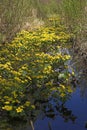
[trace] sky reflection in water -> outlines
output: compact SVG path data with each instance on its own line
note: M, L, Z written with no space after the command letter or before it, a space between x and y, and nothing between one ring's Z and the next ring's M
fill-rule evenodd
M58 113L53 117L55 118L51 118L46 116L42 119L40 118L38 118L34 124L35 128L35 130L86 130L85 126L87 121L87 97L81 97L81 95L84 95L83 96L87 94L82 94L80 90L79 87L78 87L74 93L72 95L71 99L67 101L63 107L62 106L60 112L58 109ZM49 126L50 123L50 128Z

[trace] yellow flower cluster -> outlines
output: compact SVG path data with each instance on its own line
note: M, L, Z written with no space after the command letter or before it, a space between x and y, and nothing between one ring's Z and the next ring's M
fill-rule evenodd
M52 72L52 68L49 64L49 66L45 67L43 71L43 73L48 74Z
M45 27L45 26L35 30L29 31L22 31L19 33L17 35L11 43L4 47L2 45L0 52L0 91L1 89L0 96L0 104L3 110L10 111L14 113L16 111L17 116L28 108L28 110L34 109L36 107L33 105L33 101L36 97L38 100L38 97L44 97L42 98L48 97L51 93L53 91L58 89L54 85L55 82L56 84L58 78L60 72L54 71L62 67L62 71L66 70L68 69L64 63L68 60L69 60L70 56L66 54L62 54L61 49L63 48L63 44L61 43L68 42L70 36L65 30L62 25L58 22L60 24L57 26L51 26ZM64 97L67 81L68 83L69 76L67 76L63 78L63 81L64 85L60 86L59 90L61 94L61 97ZM37 92L33 95L32 93L31 95L31 90L36 88L37 86L37 91L41 93L39 95ZM51 18L50 21L54 21L55 25L59 19L55 18ZM39 90L42 86L46 86L45 90L41 92ZM69 91L71 90L67 87ZM74 75L74 72L71 74ZM69 74L70 73L66 74L69 75ZM29 100L32 99L34 99L33 100ZM36 86L36 87L32 87L35 86ZM44 95L46 96L41 96Z

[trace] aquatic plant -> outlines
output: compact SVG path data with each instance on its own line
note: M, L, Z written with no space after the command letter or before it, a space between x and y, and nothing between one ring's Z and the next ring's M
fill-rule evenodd
M5 45L0 46L0 98L0 109L7 112L11 117L22 117L20 116L26 117L28 113L35 109L34 101L39 99L42 100L47 100L51 96L56 96L64 100L67 96L68 94L72 92L72 90L70 86L70 78L71 78L73 74L68 71L68 67L66 63L70 58L70 55L61 52L62 49L64 44L68 42L71 36L65 30L62 30L62 25L57 26L53 26L51 23L51 26L38 28L37 30L33 30L29 32L27 31L23 31L17 34L17 35L11 43Z

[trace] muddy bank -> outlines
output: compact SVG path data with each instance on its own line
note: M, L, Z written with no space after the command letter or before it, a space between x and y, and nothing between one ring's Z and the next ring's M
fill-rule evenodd
M87 65L87 40L83 41L79 41L77 40L73 46L73 53L75 57L77 56L80 63L81 60L81 64Z
M84 93L85 93L85 91L87 96L87 41L82 42L84 41L75 43L75 46L73 46L73 50L71 47L72 59L72 65L75 71L77 80L78 80L78 85L80 88L82 92L83 93L84 90ZM84 95L86 94L82 94L83 95Z

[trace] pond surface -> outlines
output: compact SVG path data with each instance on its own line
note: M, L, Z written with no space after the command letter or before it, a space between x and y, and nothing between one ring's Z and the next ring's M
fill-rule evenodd
M62 112L58 114L52 119L53 118L44 117L44 119L42 119L38 118L34 124L35 128L35 130L86 130L87 128L84 127L87 127L86 125L87 121L87 97L81 97L82 93L81 95L80 88L78 87L74 93L72 95L71 99L66 102L64 106L66 107L64 108L62 108Z

